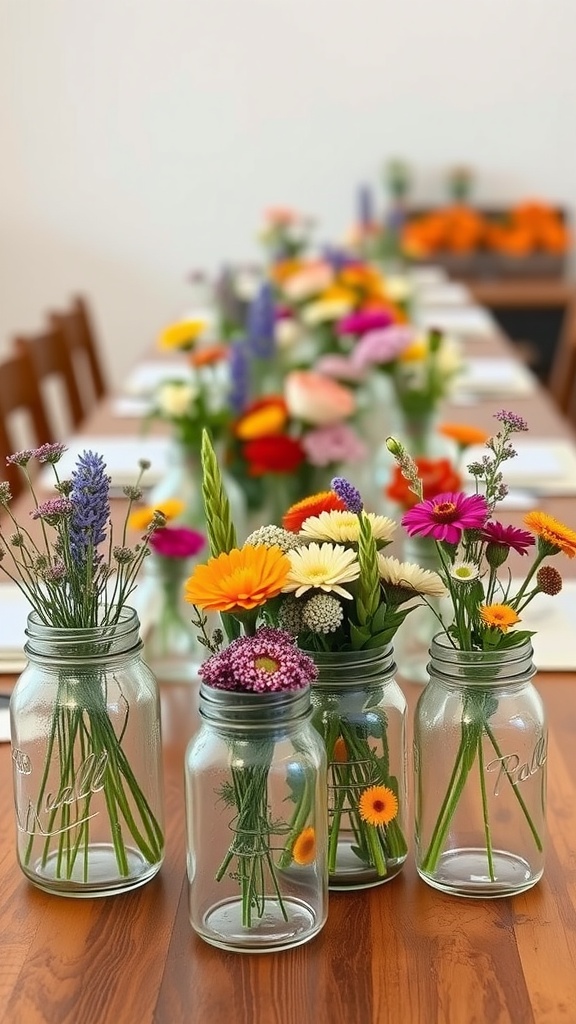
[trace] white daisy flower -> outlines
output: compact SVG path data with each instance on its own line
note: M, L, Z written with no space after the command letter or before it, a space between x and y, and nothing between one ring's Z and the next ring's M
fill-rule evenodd
M352 549L347 549L341 545L311 543L307 546L287 552L291 566L284 592L295 592L296 598L310 590L317 589L327 592L333 592L346 599L352 599L352 595L341 585L359 578L360 570L356 552Z
M330 541L341 543L357 542L359 537L359 519L357 514L344 510L322 511L319 515L308 518L301 527L301 535L317 540ZM377 541L386 542L390 541L397 525L395 521L387 517L373 513L366 513L371 525L373 537Z
M459 582L471 582L478 578L479 574L479 566L474 563L461 560L454 562L450 570L450 576Z
M338 299L320 299L310 303L302 308L302 321L309 326L314 326L321 323L338 320L351 310L351 303L344 299Z
M415 563L402 562L391 556L378 555L378 568L380 577L386 585L399 587L412 591L416 594L433 597L442 597L447 593L446 588L438 573L424 569Z

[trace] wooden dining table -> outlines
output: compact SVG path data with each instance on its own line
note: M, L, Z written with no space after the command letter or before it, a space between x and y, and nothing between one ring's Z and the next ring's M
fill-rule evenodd
M276 953L237 954L209 946L194 933L188 920L183 781L184 752L197 726L197 685L160 682L166 802L166 857L160 873L146 885L130 893L103 898L73 899L46 894L30 884L17 867L9 743L0 744L0 1020L10 1024L448 1024L575 1024L576 1015L576 664L571 672L537 674L537 685L548 711L550 732L548 771L548 842L544 877L532 890L508 899L463 899L442 894L418 879L411 850L403 871L388 883L364 890L330 893L328 922L320 934L306 945ZM539 386L533 395L445 409L447 416L492 430L494 409L507 406L528 419L533 436L576 439ZM109 400L98 407L81 432L91 436L138 432L139 422L114 418ZM576 528L576 497L539 498L537 505ZM511 355L506 339L496 334L480 346L476 340L468 349L479 355ZM422 688L400 678L412 714ZM14 677L2 676L0 690L9 694ZM521 513L509 512L506 521L521 524ZM562 570L573 575L575 566L564 558Z

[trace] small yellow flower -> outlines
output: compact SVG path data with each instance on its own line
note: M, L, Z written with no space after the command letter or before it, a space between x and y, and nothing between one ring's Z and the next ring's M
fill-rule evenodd
M170 350L174 349L187 351L192 348L195 343L203 334L207 330L208 323L205 319L199 318L183 320L169 325L160 333L158 340L158 347L163 350Z
M167 521L175 519L184 511L185 503L179 499L168 499L153 506L147 506L135 509L131 513L128 520L128 528L140 532L147 530L153 520L155 511L159 511L163 513Z
M480 615L483 622L490 627L498 629L503 633L507 632L510 627L521 621L514 609L504 604L480 605Z
M387 825L395 818L398 812L398 800L393 790L385 786L373 786L363 791L360 797L359 804L360 817L369 824L375 826Z
M292 855L294 862L300 865L308 865L314 861L316 854L316 842L315 831L313 827L309 826L302 831L295 840L292 851Z
M399 357L400 361L405 362L422 362L427 358L429 351L428 346L424 340L416 340L406 348Z

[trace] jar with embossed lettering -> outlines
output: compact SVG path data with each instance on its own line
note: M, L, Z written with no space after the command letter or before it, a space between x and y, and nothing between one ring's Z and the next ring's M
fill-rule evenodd
M546 718L543 703L533 681L535 674L530 640L500 650L466 651L455 648L444 633L432 639L429 681L419 698L415 716L414 743L416 864L420 877L428 884L447 893L467 897L496 897L512 895L531 888L541 878L544 867L547 741Z
M139 620L133 608L123 607L109 624L85 628L60 628L44 625L34 611L28 617L25 648L27 664L14 689L10 706L13 773L18 861L23 872L32 883L50 893L79 898L117 894L144 884L160 870L164 854L162 765L159 697L156 679L142 659Z

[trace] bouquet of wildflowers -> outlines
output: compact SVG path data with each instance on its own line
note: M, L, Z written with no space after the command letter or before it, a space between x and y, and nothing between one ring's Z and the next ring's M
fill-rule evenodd
M387 445L419 501L403 514L402 523L410 536L434 538L439 558L439 574L449 592L452 620L446 625L440 615L440 629L452 647L461 651L479 652L508 650L524 643L533 633L521 627L523 611L538 593L555 596L562 588L561 573L546 561L562 552L572 559L576 554L576 532L543 511L533 510L524 517L525 530L506 525L495 518L495 509L507 492L502 470L503 463L517 455L509 439L513 434L528 430L526 422L515 413L502 411L495 414L501 429L486 441L486 453L467 467L476 485L474 494L466 494L459 490L440 493L422 501L422 484L416 464L396 438L388 438ZM465 698L460 747L438 819L422 862L424 872L434 871L467 778L478 758L483 759L483 742L485 738L498 759L502 755L489 721L498 707L489 689L480 689ZM511 551L524 557L533 548L534 553L522 582L514 589L508 562ZM542 849L541 838L536 831L513 777L505 769L504 774L522 808L538 849ZM494 881L486 792L483 787L482 794L489 876Z
M200 669L200 676L206 686L242 693L264 695L303 690L317 674L313 661L298 648L289 633L275 625L274 605L288 581L290 562L283 548L276 544L266 546L249 537L242 547L236 545L236 534L215 453L205 432L202 445L203 486L211 559L196 566L185 587L185 598L198 610L195 622L200 630L199 640L211 653ZM241 890L244 927L257 923L265 913L268 886L272 888L285 918L278 871L291 865L312 865L317 857L313 811L313 781L306 775L293 793L293 810L281 820L271 818L268 779L273 752L271 741L247 735L230 740L230 784L217 791L233 837L215 877L220 881L229 875L237 879ZM206 613L220 613L222 627L208 634ZM224 635L229 642L224 648Z
M102 458L89 450L80 455L69 480L59 478L58 465L66 447L58 443L18 452L7 460L23 469L33 498L32 519L40 522L39 540L13 517L9 484L0 483L0 503L6 516L0 530L0 569L21 589L40 623L62 630L78 631L100 627L113 643L114 627L119 623L154 532L166 522L161 511L153 514L139 542L133 548L126 545L127 521L116 544L110 520L109 481ZM119 874L128 875L126 833L151 864L161 859L164 842L161 828L145 797L106 712L105 684L95 663L94 670L78 676L73 699L67 695L71 668L59 671L59 695L55 705L43 778L35 807L30 807L26 827L30 835L24 861L27 865L39 847L43 865L57 851L56 878L69 879L74 875L77 860L83 861L86 875L90 833L91 803L96 787L85 796L84 814L76 825L70 823L69 795L73 790L78 763L103 765L101 781L110 822ZM32 461L52 465L57 496L38 503L29 467ZM125 488L128 516L133 503L141 498L140 480L149 463L142 461L137 485ZM51 794L47 788L52 758L59 758L59 790ZM46 811L49 815L48 824L41 824ZM130 710L126 706L126 725Z

